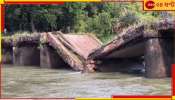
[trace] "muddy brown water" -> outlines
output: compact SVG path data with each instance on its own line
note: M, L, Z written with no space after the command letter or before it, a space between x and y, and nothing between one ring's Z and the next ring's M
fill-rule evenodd
M9 65L3 65L2 72L2 97L5 98L40 98L56 98L61 97L65 98L78 97L111 97L111 95L171 95L171 80L170 78L158 79L149 79L139 76L132 75L119 73L118 72L104 73L87 73L75 72L70 70L60 69L42 69L35 66L21 66L21 67Z

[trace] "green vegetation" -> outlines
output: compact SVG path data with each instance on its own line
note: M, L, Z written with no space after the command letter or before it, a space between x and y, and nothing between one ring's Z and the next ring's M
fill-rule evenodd
M112 39L115 35L119 33L124 29L131 25L145 23L149 23L155 21L161 17L161 15L160 17L161 12L146 12L142 11L142 4L140 3L66 3L63 5L6 5L5 29L6 28L7 29L7 33L13 33L27 31L31 33L35 32L56 31L61 31L65 33L70 33L68 32L75 33L84 32L88 33L93 33L104 42L107 42Z

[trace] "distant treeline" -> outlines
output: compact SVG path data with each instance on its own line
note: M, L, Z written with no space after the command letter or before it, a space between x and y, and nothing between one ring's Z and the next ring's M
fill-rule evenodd
M160 12L148 12L142 11L142 4L140 3L66 3L62 5L6 5L5 8L5 27L7 31L7 33L13 33L21 31L38 32L52 31L56 31L60 30L60 31L68 33L69 32L90 32L95 34L101 39L106 42L108 38L112 37L118 32L122 31L122 29L134 24L140 23L151 22L154 20L158 19L160 16Z

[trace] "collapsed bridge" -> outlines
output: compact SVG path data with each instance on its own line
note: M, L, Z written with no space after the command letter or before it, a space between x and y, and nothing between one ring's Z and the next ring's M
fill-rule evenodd
M163 21L149 25L140 25L135 27L131 27L129 28L125 31L117 36L114 40L107 44L99 48L98 48L89 55L89 59L100 60L104 62L105 62L106 59L113 59L120 58L124 59L129 58L127 59L132 59L140 57L140 59L143 58L145 66L146 74L147 77L163 77L170 76L171 74L171 64L174 63L174 56L175 58L174 52L175 40L174 42L175 32L175 24L173 20L168 20L164 21ZM123 62L126 63L128 62Z
M111 69L113 71L119 71L123 69L127 69L133 65L139 62L139 64L144 65L146 71L145 76L152 78L157 78L166 77L171 75L171 65L175 60L175 55L174 51L175 43L174 37L175 29L175 25L174 20L168 20L164 21L161 21L157 23L153 23L149 25L140 25L133 27L131 27L121 33L113 40L104 46L96 37L89 35L79 35L63 34L60 32L51 32L32 35L24 36L20 35L15 39L13 36L9 38L2 38L2 46L3 50L2 51L3 56L2 63L12 63L16 65L38 65L42 67L51 67L56 68L59 66L66 66L70 67L75 70L80 71L85 71L90 72L107 70ZM8 53L9 57L6 57Z
M60 32L50 32L46 33L28 34L23 34L16 36L6 37L2 38L2 63L11 63L15 65L25 66L26 65L34 65L47 68L59 68L65 66L71 67L74 70L78 71L82 71L85 69L86 61L87 58L89 53L96 48L100 47L101 46L101 42L94 36L90 34L88 35L63 34Z

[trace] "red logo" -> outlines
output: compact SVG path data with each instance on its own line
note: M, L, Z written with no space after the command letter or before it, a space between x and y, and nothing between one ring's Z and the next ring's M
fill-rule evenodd
M149 9L153 9L155 5L154 1L147 1L145 4L146 8Z

